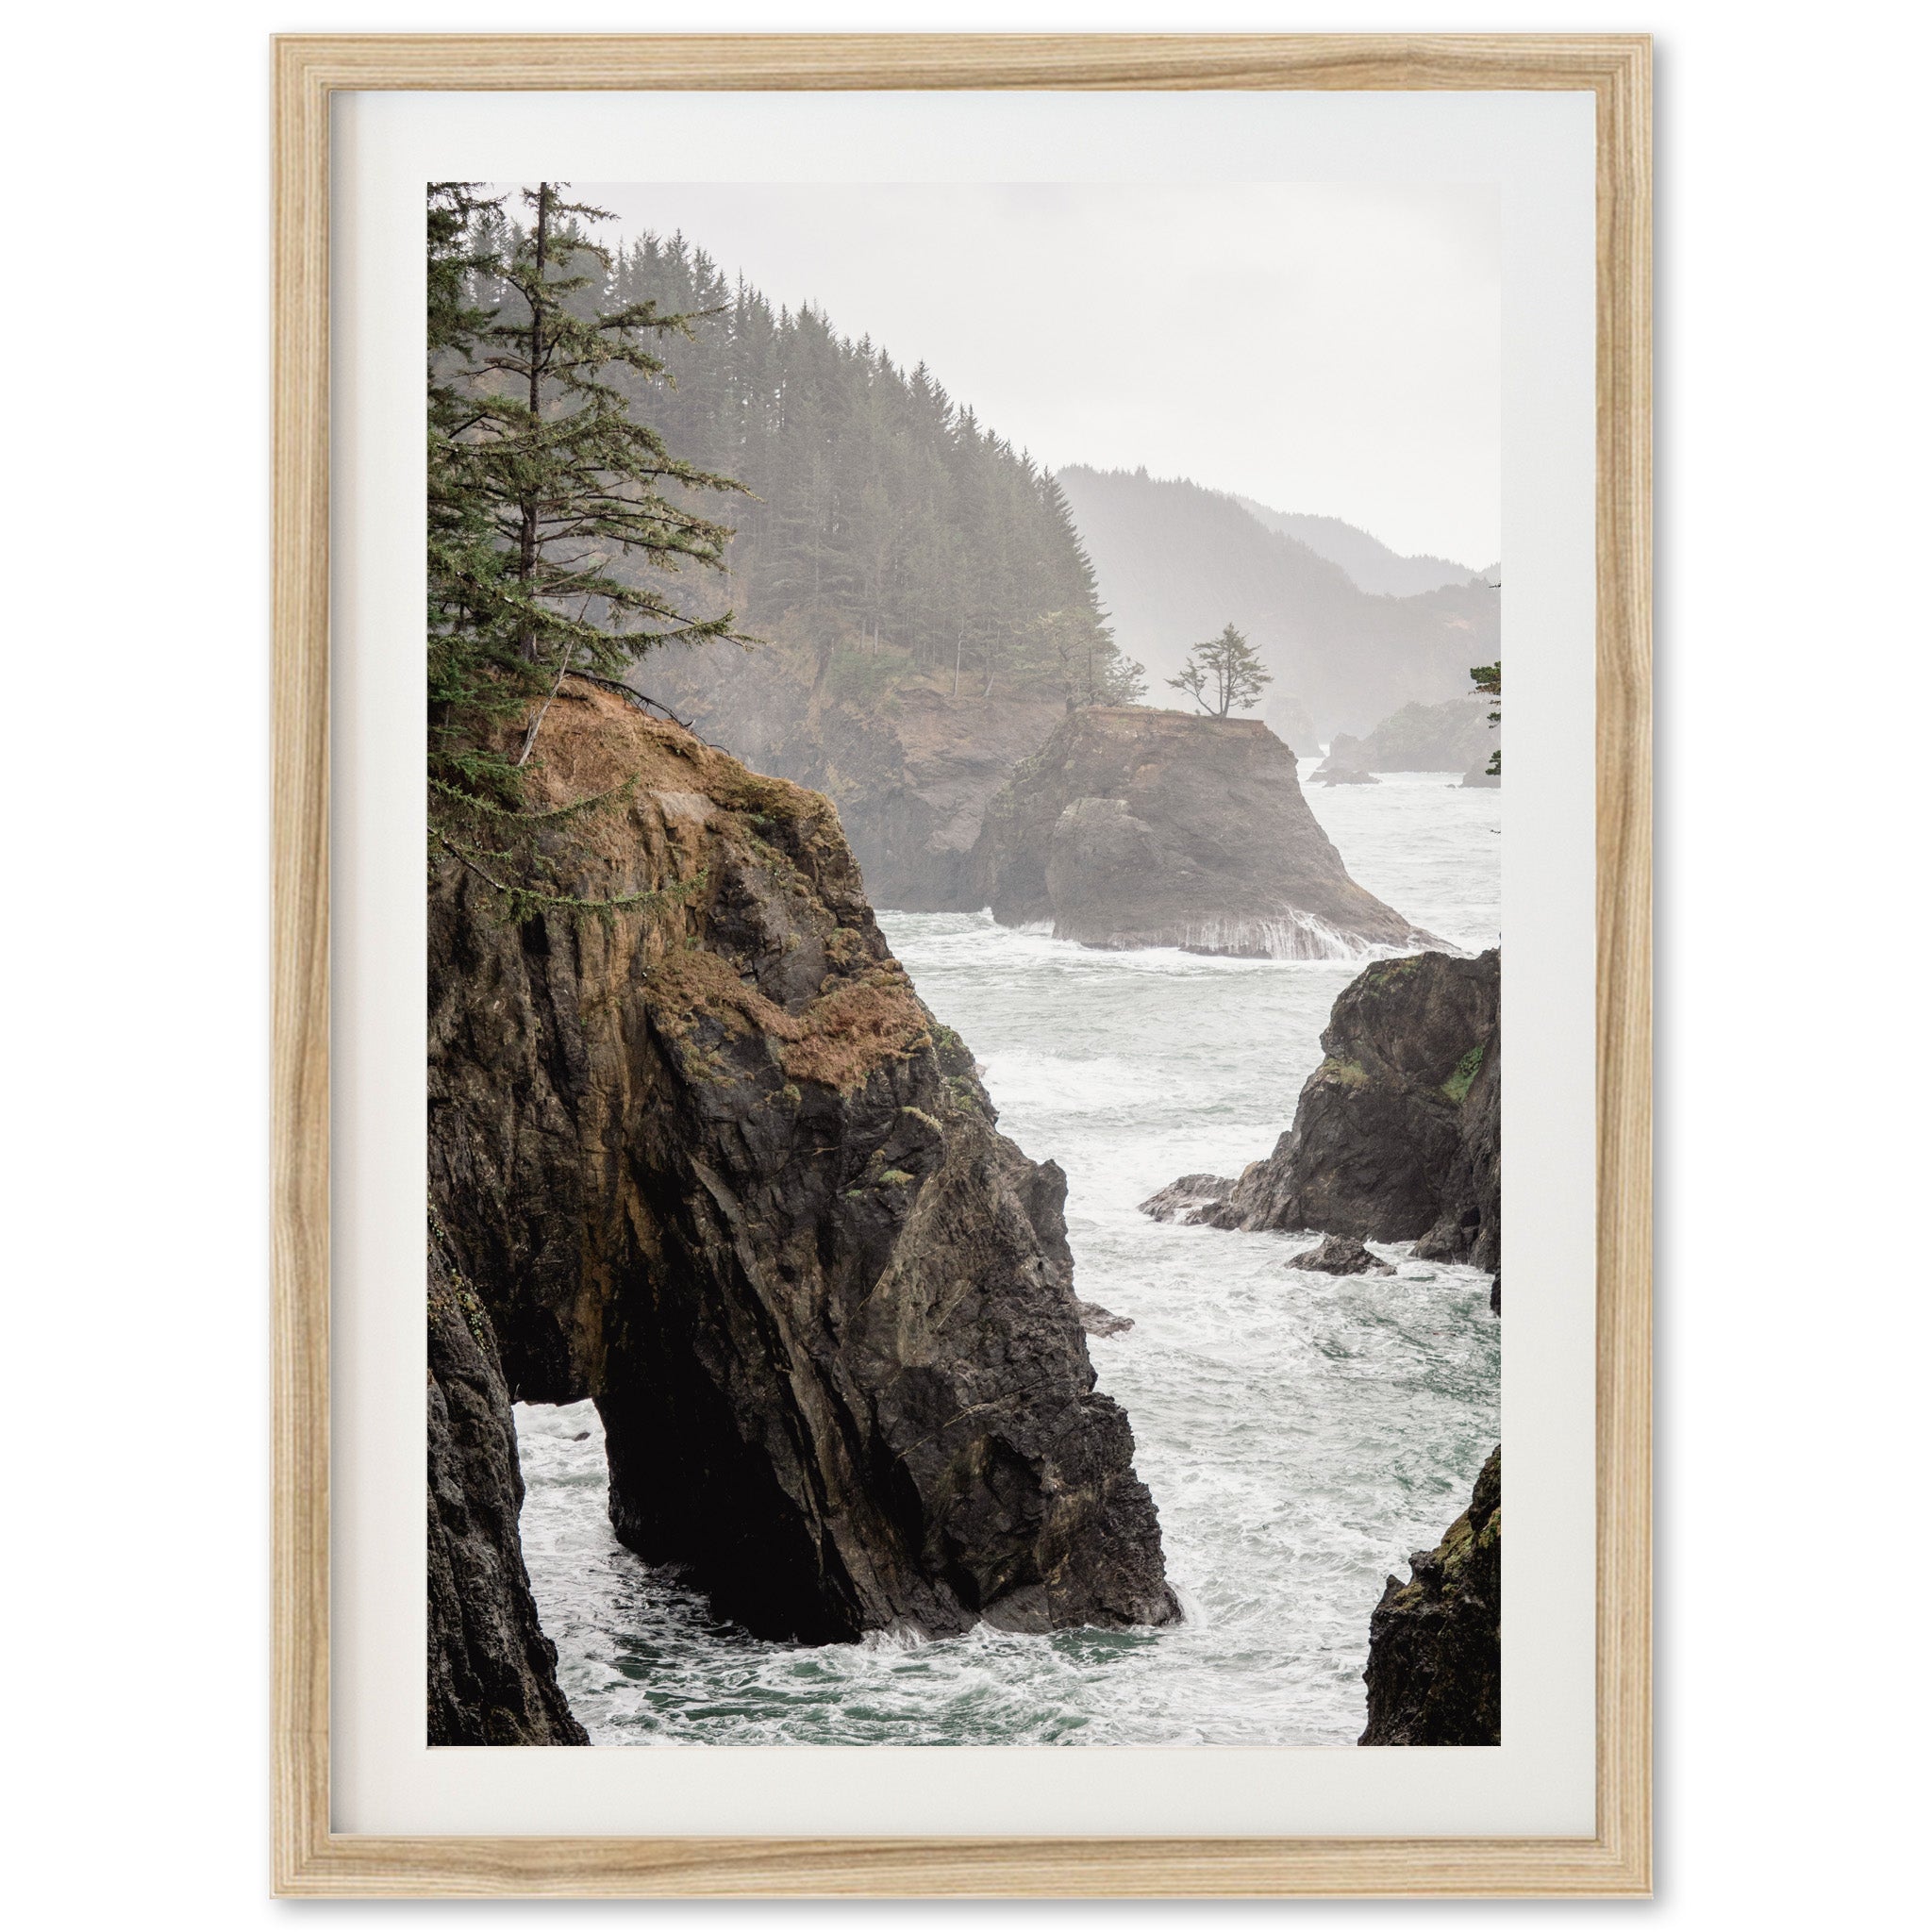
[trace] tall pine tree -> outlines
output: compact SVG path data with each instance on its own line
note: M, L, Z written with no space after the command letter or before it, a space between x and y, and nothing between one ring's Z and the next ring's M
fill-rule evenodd
M608 911L613 907L550 891L552 872L533 835L548 816L523 813L520 775L551 699L572 669L610 676L660 642L737 637L731 612L690 612L672 597L664 575L689 562L721 571L730 530L693 508L693 498L742 486L674 454L647 412L650 388L666 373L653 343L691 327L691 314L664 311L653 299L609 301L610 257L582 226L609 217L545 182L523 192L531 225L512 227L496 198L461 182L431 185L427 212L429 786L433 857L458 861L501 891L513 918L548 905Z

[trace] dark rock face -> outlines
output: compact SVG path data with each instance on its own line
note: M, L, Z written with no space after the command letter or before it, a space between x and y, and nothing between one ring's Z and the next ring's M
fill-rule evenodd
M1025 762L989 805L970 865L971 896L1007 925L1051 921L1056 936L1102 948L1176 946L1202 952L1276 958L1346 958L1376 947L1427 944L1429 938L1354 882L1302 796L1292 753L1261 723L1132 708L1093 707L1069 714L1036 757Z
M1493 950L1473 959L1434 953L1373 963L1339 996L1321 1040L1326 1058L1303 1087L1292 1125L1268 1158L1248 1166L1226 1199L1190 1217L1208 1225L1254 1230L1307 1228L1366 1240L1399 1241L1429 1237L1435 1258L1473 1259L1492 1255L1500 1239L1500 955ZM1474 1110L1468 1106L1487 1070L1490 1078Z
M1118 1315L1097 1304L1076 1299L1075 1308L1085 1333L1094 1336L1106 1337L1129 1331L1135 1324L1131 1318Z
M1363 1274L1394 1274L1394 1268L1373 1255L1360 1241L1347 1236L1328 1235L1312 1249L1293 1257L1286 1265L1297 1270L1340 1275Z
M517 1521L524 1494L511 1408L488 1316L432 1243L428 1282L428 1741L434 1745L587 1744L556 1681L556 1650L541 1632L520 1547Z
M1417 1257L1467 1263L1492 1273L1491 1308L1501 1312L1501 1049L1499 1017L1477 1072L1469 1086L1458 1118L1459 1137L1457 1151L1441 1191L1438 1220L1417 1242Z
M1160 1190L1139 1205L1139 1210L1158 1222L1191 1222L1199 1210L1226 1200L1235 1184L1232 1178L1203 1174L1183 1176Z
M638 681L712 741L752 767L830 795L874 908L918 911L977 910L984 903L968 885L968 864L987 804L1020 761L1038 751L1065 714L1061 697L1042 692L953 695L917 679L881 692L844 690L833 679L815 684L799 657L774 650L745 653L669 649L654 653Z
M609 794L555 841L558 891L588 897L656 895L603 918L547 913L512 928L487 888L453 862L433 882L430 911L431 1198L499 1334L511 1393L537 1402L596 1397L608 1438L612 1524L647 1561L682 1565L720 1610L759 1634L830 1641L897 1624L944 1634L985 1620L1016 1630L1174 1620L1153 1501L1135 1474L1127 1417L1092 1385L1063 1225L1064 1177L1001 1137L967 1051L924 1009L877 931L834 812L824 798L763 776L599 689L568 681L543 727L534 803L554 807Z
M1412 1578L1406 1586L1391 1575L1373 1618L1367 1680L1369 1716L1362 1745L1492 1745L1500 1743L1501 1484L1499 1446L1487 1460L1476 1480L1469 1509L1451 1526L1438 1548L1411 1557Z

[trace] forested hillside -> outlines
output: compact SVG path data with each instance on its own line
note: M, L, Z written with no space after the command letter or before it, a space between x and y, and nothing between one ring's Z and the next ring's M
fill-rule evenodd
M950 907L986 800L1071 706L1131 702L1141 689L1137 669L1115 651L1066 502L1050 475L959 406L923 365L908 370L866 339L849 340L818 309L781 310L683 241L643 234L604 262L579 249L572 268L591 278L569 302L580 316L655 303L655 314L687 316L685 330L653 338L662 375L616 366L604 373L633 411L690 469L742 487L722 495L663 475L657 487L726 526L718 570L682 569L675 579L680 610L754 641L745 649L722 637L666 630L628 674L635 686L757 769L831 795L877 906ZM661 556L641 565L618 555L603 564L615 578L663 581ZM523 313L515 289L482 280L477 302ZM513 230L490 239L500 257L513 254Z
M638 411L692 465L734 478L749 492L709 511L732 526L724 578L711 592L731 606L739 628L815 658L814 685L841 659L843 683L866 689L911 673L961 693L1096 685L1106 698L1124 697L1091 575L1055 480L952 398L923 364L907 370L867 339L849 340L817 308L780 309L681 238L643 234L619 252L583 304L657 303L659 311L691 316L688 335L667 336L658 346L671 382L629 381Z
M1266 528L1287 535L1341 566L1358 589L1376 594L1402 596L1422 594L1446 585L1462 583L1476 573L1471 566L1430 554L1406 555L1397 552L1366 531L1335 517L1282 512L1244 495L1234 499Z
M1500 652L1500 593L1480 579L1402 598L1363 592L1342 568L1285 533L1267 529L1233 497L1181 479L1069 467L1058 475L1122 651L1144 661L1156 696L1168 696L1159 681L1174 675L1188 645L1235 624L1261 653L1274 679L1264 714L1293 735L1293 707L1303 708L1324 740L1339 730L1361 735L1407 703L1437 703L1468 692L1470 666L1493 659Z

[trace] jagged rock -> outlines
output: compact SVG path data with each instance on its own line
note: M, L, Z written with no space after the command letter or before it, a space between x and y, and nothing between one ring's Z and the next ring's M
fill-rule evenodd
M835 679L814 680L812 655L773 647L751 653L674 647L654 651L637 680L709 739L754 768L830 795L874 908L920 911L977 910L984 903L967 885L967 867L987 804L1020 761L1038 751L1065 714L1063 698L1042 691L954 694L920 678L907 678L879 692L843 691Z
M1325 788L1341 785L1378 785L1380 780L1370 774L1351 767L1336 768L1325 765L1319 769L1315 775Z
M1500 955L1492 950L1474 959L1431 952L1371 964L1337 999L1322 1039L1325 1058L1303 1086L1293 1123L1271 1155L1246 1168L1225 1200L1201 1209L1194 1218L1208 1225L1253 1230L1306 1228L1387 1242L1430 1238L1434 1258L1488 1260L1500 1238ZM1468 1105L1487 1069L1489 1077L1473 1110Z
M1318 1272L1340 1275L1363 1274L1394 1274L1395 1269L1372 1254L1358 1239L1332 1234L1325 1236L1314 1248L1293 1256L1286 1265L1299 1271Z
M1476 1478L1469 1508L1448 1530L1439 1547L1411 1557L1412 1578L1406 1586L1391 1575L1372 1619L1368 1667L1368 1724L1358 1742L1364 1745L1493 1745L1501 1742L1501 1567L1500 1445Z
M1158 1222L1191 1222L1199 1209L1226 1199L1234 1185L1233 1178L1202 1174L1184 1175L1139 1204L1139 1211Z
M1057 937L1105 949L1164 946L1250 957L1347 958L1379 946L1428 944L1428 937L1354 882L1301 794L1293 754L1259 721L1215 718L1136 708L1091 707L1072 712L990 803L970 867L974 892L1007 925L1050 921Z
M1174 1620L1152 1498L1135 1474L1126 1415L1093 1387L1063 1226L1064 1176L1005 1140L964 1045L925 1010L878 932L835 813L825 799L751 771L603 690L570 679L546 720L530 776L533 806L607 800L537 836L562 895L625 900L603 917L556 906L515 926L474 872L446 860L433 877L430 908L430 1195L499 1336L508 1384L519 1400L596 1399L605 1427L616 1533L649 1562L677 1564L724 1614L760 1634L830 1641L893 1625L954 1633L983 1618L1008 1629L1155 1624Z
M1489 769L1489 760L1487 753L1466 772L1461 781L1462 789L1499 789L1503 781L1499 773L1491 773Z
M428 1741L433 1745L575 1745L589 1742L556 1681L556 1648L542 1633L519 1545L518 1520L524 1494L510 1403L488 1316L432 1241L428 1275L427 1607Z
M1135 1324L1132 1318L1118 1315L1097 1304L1076 1298L1075 1308L1084 1330L1089 1335L1106 1337L1132 1330Z

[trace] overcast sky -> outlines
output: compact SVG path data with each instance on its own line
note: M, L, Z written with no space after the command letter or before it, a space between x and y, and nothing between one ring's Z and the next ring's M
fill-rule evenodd
M1500 290L1497 193L1489 185L803 185L573 183L572 192L614 210L625 232L678 230L779 304L821 306L841 333L870 338L908 367L924 359L959 403L1049 466L1140 467L1250 496L1281 510L1341 516L1403 553L1432 552L1477 568L1500 557Z

